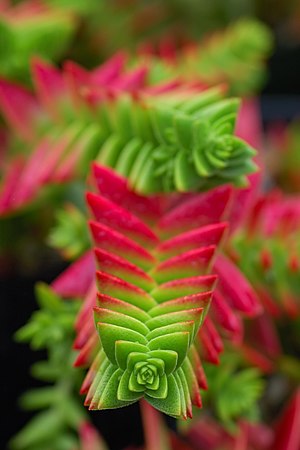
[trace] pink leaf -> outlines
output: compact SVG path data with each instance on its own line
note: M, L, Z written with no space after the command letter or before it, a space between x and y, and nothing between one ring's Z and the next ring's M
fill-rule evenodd
M53 66L35 57L32 61L32 71L37 93L39 97L41 102L46 109L54 119L60 119L60 110L59 108L63 97L67 95L65 90L66 86L60 71Z
M203 194L198 194L194 195L189 199L185 201L163 217L159 223L159 228L160 232L169 237L180 232L187 231L223 220L226 212L229 201L231 197L232 191L231 187L226 186L224 187L218 188Z
M94 257L92 251L88 251L75 262L69 266L66 270L53 281L52 287L57 294L63 297L84 297L91 285L95 278L95 266Z
M17 185L22 173L24 164L21 159L17 159L12 161L6 173L2 182L1 190L0 195L0 214L4 215L11 212L14 208L14 203L15 199L14 198Z
M104 197L118 204L132 212L144 220L153 220L158 218L162 211L162 200L157 196L147 197L136 194L128 189L127 180L116 173L111 169L94 163L93 166L93 173L96 184L99 191Z
M250 316L254 316L260 313L262 310L258 297L244 276L236 266L228 259L223 255L218 255L218 256L214 265L214 270L219 277L218 288L228 303L237 310L241 311Z
M125 65L126 59L126 54L122 52L118 52L103 64L91 72L91 79L94 84L105 87L110 85L117 77L119 77Z
M157 244L158 240L154 233L140 220L125 209L106 199L102 196L89 193L87 195L87 201L96 219L105 225L111 227L115 230L136 241L141 244L151 248L153 245Z
M14 129L26 140L32 140L35 134L34 131L34 123L38 113L38 104L34 96L28 91L22 87L0 78L0 107L5 118Z

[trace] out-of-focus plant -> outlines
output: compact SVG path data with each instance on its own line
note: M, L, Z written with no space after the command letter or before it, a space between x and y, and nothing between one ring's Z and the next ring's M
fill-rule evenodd
M236 235L233 241L234 251L234 256L243 271L252 282L258 291L267 311L278 318L285 314L295 317L299 316L300 311L298 278L299 274L299 231L300 219L299 200L297 196L291 197L285 197L278 192L258 198L249 216L248 222Z
M77 440L77 431L80 426L87 419L84 409L81 405L77 392L82 378L82 373L78 370L74 369L73 364L75 355L72 346L74 335L73 327L79 304L76 300L64 301L59 297L47 286L43 284L38 284L36 290L36 296L40 310L34 313L28 324L19 330L16 336L19 342L29 342L33 350L42 349L47 349L47 360L35 363L31 369L33 376L38 379L52 384L26 392L20 400L21 406L26 409L39 412L12 441L12 448L18 448L35 450L68 449L75 447Z
M263 195L254 202L246 220L243 225L235 234L232 239L229 251L236 262L251 282L257 293L264 307L265 313L246 326L246 339L243 351L247 359L267 373L279 373L283 375L289 388L293 389L294 384L299 382L300 365L297 356L299 352L299 314L300 310L299 295L299 198L295 196L286 196L278 191Z
M205 369L209 383L209 388L204 399L204 404L211 402L215 411L217 417L224 427L230 431L236 431L237 419L247 421L258 421L260 416L257 400L261 397L264 387L264 383L258 369L250 367L240 369L239 357L238 353L231 353L228 349L221 361L220 366L205 365Z
M67 204L65 207L57 211L56 220L56 224L51 231L48 239L49 245L60 250L63 256L67 260L72 260L77 258L87 250L90 246L90 241L86 225L86 219L84 213L78 208L77 208L72 204Z
M273 124L267 135L267 145L266 164L269 172L276 184L280 186L285 192L296 193L300 191L300 180L298 168L300 163L300 125L299 121L295 121L289 125L286 125L282 123Z
M245 420L241 420L238 425L238 431L234 436L225 431L218 422L208 415L198 419L195 422L185 433L186 439L192 446L193 449L200 450L204 449L211 450L230 450L234 448L245 450L284 450L290 448L296 450L299 444L299 431L297 425L299 420L300 406L300 394L298 389L281 411L270 427L262 423L250 423Z
M161 1L153 0L149 1L133 0L129 1L119 0L104 0L100 1L92 0L85 1L81 0L72 1L44 0L50 7L61 8L66 11L74 13L79 16L83 25L80 36L84 39L84 46L91 55L106 57L118 50L121 46L135 52L138 47L146 41L155 43L174 38L178 45L190 40L197 41L202 38L204 34L223 27L232 21L244 16L250 16L255 10L248 0L243 0L239 2L229 2L225 4L219 0L214 0L208 4L203 0L198 1L190 0L186 2L179 0L165 0ZM83 52L79 58L85 58Z
M164 42L157 50L149 44L144 50L149 53L157 51L163 55L167 61L166 74L173 64L179 76L183 75L192 79L199 79L207 85L214 85L218 83L223 83L227 84L231 93L239 95L248 95L258 91L263 85L266 79L265 60L272 50L272 36L270 30L260 22L248 19L244 19L237 22L223 30L204 37L200 44L190 44L177 51L175 44L170 41L164 49ZM154 77L162 63L157 60L158 68L152 68Z
M76 30L76 23L73 16L62 10L49 8L41 2L25 1L18 5L0 4L0 31L1 35L0 56L0 75L13 79L28 82L30 78L29 70L30 60L34 54L47 59L57 61L65 54L71 42Z

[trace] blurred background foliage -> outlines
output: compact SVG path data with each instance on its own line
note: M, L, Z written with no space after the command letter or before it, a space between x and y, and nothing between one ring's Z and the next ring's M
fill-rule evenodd
M209 32L222 29L238 19L245 17L256 18L263 21L273 29L276 37L281 45L294 46L300 42L300 6L297 0L280 1L260 0L214 0L210 1L202 0L67 0L20 1L11 2L3 0L0 4L0 26L2 38L0 49L0 70L2 74L17 79L28 79L28 67L30 55L34 53L58 62L68 58L81 63L86 67L91 67L97 64L120 48L136 52L149 42L153 45L175 45L180 47L192 41L198 41Z

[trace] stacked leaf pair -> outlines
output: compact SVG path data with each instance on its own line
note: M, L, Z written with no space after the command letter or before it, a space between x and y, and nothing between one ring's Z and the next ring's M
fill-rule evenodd
M226 225L219 220L225 212L228 199L228 188L220 188L214 193L215 210L207 215L203 207L211 198L211 194L194 194L190 196L146 197L138 195L128 188L127 181L106 168L94 165L94 174L101 194L88 194L87 201L95 218L90 225L96 248L95 253L98 266L97 279L98 289L97 304L94 308L94 316L99 337L97 353L81 389L87 394L86 403L92 409L116 408L128 405L143 397L156 408L174 417L192 417L192 404L201 407L200 387L203 387L203 376L200 356L201 352L201 341L199 330L205 319L216 281L216 276L210 273L216 247L220 242Z

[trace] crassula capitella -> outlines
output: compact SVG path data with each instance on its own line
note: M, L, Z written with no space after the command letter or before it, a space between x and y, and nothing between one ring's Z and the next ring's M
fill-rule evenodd
M53 288L65 297L82 295L85 299L76 324L77 334L75 345L80 351L75 365L90 366L81 390L86 396L85 404L91 409L103 409L116 408L128 405L143 397L156 408L174 417L192 417L192 404L201 407L200 389L207 389L207 384L201 360L218 363L218 356L223 349L221 334L237 338L241 332L239 314L254 315L260 310L256 297L244 278L224 256L216 256L216 249L220 244L228 225L224 220L228 214L233 191L230 186L222 186L206 193L145 196L136 193L128 186L128 181L111 170L96 164L93 169L93 178L100 193L88 193L87 201L94 218L89 224L95 246L97 290L94 279L95 266L93 253L87 252L53 283ZM236 280L240 282L240 290L235 287ZM75 279L80 272L82 279ZM94 324L91 313L94 308ZM220 283L216 286L217 274Z

